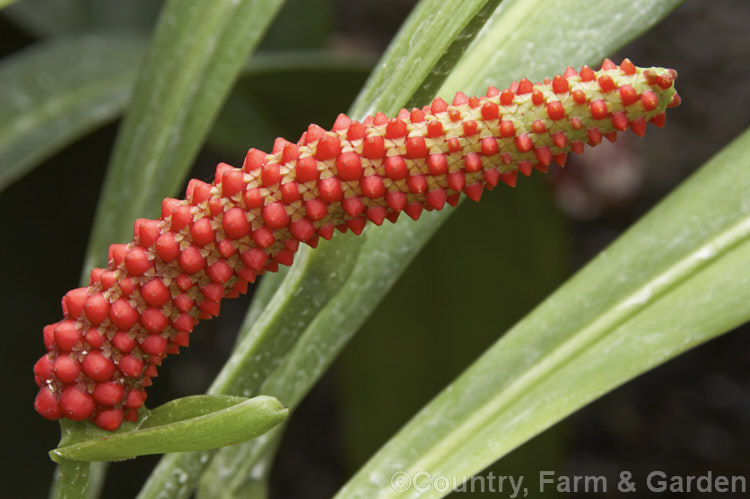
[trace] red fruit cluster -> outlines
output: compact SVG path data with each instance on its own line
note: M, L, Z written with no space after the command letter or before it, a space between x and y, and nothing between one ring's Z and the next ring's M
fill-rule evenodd
M553 160L562 166L569 151L581 153L585 144L596 145L605 137L613 141L618 131L631 130L643 136L648 122L663 126L666 108L680 104L673 87L676 72L662 68L640 69L626 59L618 66L607 59L598 73L585 66L578 72L569 67L563 74L535 85L525 78L502 91L491 86L485 97L468 97L458 92L451 105L439 98L421 109L402 110L392 119L379 112L360 123L340 114L329 132L312 124L296 143L277 138L271 155L251 148L241 169L219 164L213 184L190 180L185 200L164 199L160 220L136 220L134 242L110 246L108 268L92 270L89 286L69 291L62 300L64 320L44 328L44 342L48 351L33 367L39 391L34 408L47 419L91 420L102 429L116 430L124 419L134 421L146 398L145 392L165 356L187 346L196 322L218 315L221 299L239 296L264 271L276 271L279 264L290 265L300 242L316 247L319 237L330 239L335 229L360 233L368 220L380 226L386 218L394 223L402 212L416 220L423 210L442 209L446 203L455 206L462 192L477 202L485 188L492 189L501 181L513 187L518 172L529 176L533 167L544 172Z

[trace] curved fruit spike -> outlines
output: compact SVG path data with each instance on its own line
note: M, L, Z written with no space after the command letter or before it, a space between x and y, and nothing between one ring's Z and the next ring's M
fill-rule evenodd
M439 97L423 109L402 110L396 119L378 113L359 123L341 113L330 132L311 124L297 144L278 138L271 154L250 148L240 170L220 163L213 184L191 181L186 200L168 199L163 202L161 219L136 222L134 242L111 246L108 268L93 270L89 287L70 291L63 299L64 320L44 328L45 355L35 364L34 375L40 390L34 406L47 419L89 420L105 430L115 430L123 420L133 421L146 398L144 388L150 385L164 357L189 344L189 335L198 320L218 315L222 299L242 294L257 275L291 264L300 241L315 247L319 238L331 239L335 229L361 234L368 221L379 225L386 219L394 223L402 211L415 220L424 212L456 205L462 193L474 201L501 182L515 187L518 173L528 176L534 169L545 171L553 161L563 165L568 151L582 153L584 143L595 145L628 129L642 136L648 123L663 127L666 109L681 102L674 89L675 71L659 68L639 69L626 59L618 66L607 60L598 73L584 65L580 74L570 67L562 74L537 85L524 78L502 92L491 86L484 97L468 97L459 91L451 105Z

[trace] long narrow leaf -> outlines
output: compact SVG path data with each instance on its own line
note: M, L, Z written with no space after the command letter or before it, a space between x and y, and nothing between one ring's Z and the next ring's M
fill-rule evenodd
M134 220L140 217L157 215L162 197L176 194L222 103L252 49L258 42L284 0L220 0L209 2L194 0L172 0L166 4L134 90L132 103L117 142L98 208L84 272L105 260L108 244L128 238Z
M18 0L0 0L0 9L4 8L16 2Z
M444 476L458 484L525 441L602 394L657 365L750 319L748 306L750 274L740 271L750 264L750 207L746 194L750 185L750 130L703 167L695 175L502 338L409 423L341 490L341 497L412 497L419 494L412 488L400 494L390 486L390 477L397 472L427 472L433 477ZM439 491L428 487L424 497L440 497Z
M61 148L101 125L114 119L128 100L132 82L145 45L141 37L100 33L69 37L42 42L4 60L0 64L0 191Z
M163 1L159 0L130 0L122 2L104 2L100 0L25 0L5 10L4 14L28 31L42 37L54 37L99 30L114 31L146 32L152 27ZM14 2L16 0L0 0L0 5Z
M655 14L666 15L679 1L666 2L648 1L635 2L624 9L631 22L617 23L615 14L622 14L622 5L599 8L597 20L612 18L612 22L601 22L594 28L582 31L580 22L584 17L564 15L567 8L589 12L589 3L582 0L574 2L523 2L524 7L532 3L546 15L535 17L536 23L517 26L516 11L501 6L485 25L458 63L461 75L472 75L464 88L455 88L453 78L446 79L439 93L445 96L460 90L475 94L482 92L487 79L492 79L496 85L503 85L519 75L550 75L568 64L595 63L597 57L617 49L621 43L633 38L660 20ZM261 393L276 395L294 408L394 283L403 269L452 211L448 210L421 218L419 223L404 222L367 231L357 264L340 293L320 312L279 368L261 386ZM482 40L515 31L519 42L531 47L551 45L544 53L545 58L533 59L533 54L516 63L521 66L508 66L501 62L489 67L482 52L477 52L483 45ZM265 454L264 444L272 440L268 437L220 451L205 481L233 469L233 480L238 481L255 465L257 456ZM383 100L358 100L352 113L356 118L373 109L380 109L393 114L400 104L389 96ZM569 40L567 44L547 44L551 31ZM391 64L398 64L402 61L398 57L381 61L382 71L387 71ZM396 89L403 104L409 100L408 90ZM369 85L377 85L380 78L372 76ZM581 46L597 47L588 51L580 51ZM409 44L409 39L398 38L399 43ZM369 86L362 93L372 95ZM319 253L312 256L321 259L325 256ZM234 388L241 391L241 385Z

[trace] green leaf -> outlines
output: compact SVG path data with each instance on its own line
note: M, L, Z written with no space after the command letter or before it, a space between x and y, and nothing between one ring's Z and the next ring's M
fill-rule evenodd
M124 459L141 455L202 450L234 444L262 435L287 417L288 411L279 401L271 397L261 396L250 399L235 397L194 396L172 401L148 413L143 417L140 427L114 433L96 429L86 422L70 431L74 441L50 451L50 456L57 461L63 459L77 461L108 461Z
M30 48L3 60L0 66L0 124L0 191L39 163L63 147L94 129L115 118L128 100L132 82L145 46L142 37L101 33L67 37L38 43Z
M2 9L16 2L18 0L0 0L0 9Z
M341 497L391 497L399 495L390 487L390 476L397 471L426 471L435 476L460 477L472 475L528 439L604 393L663 362L750 319L750 310L746 305L750 297L750 274L740 271L750 266L750 203L746 202L750 181L750 131L745 133L706 165L510 331L406 425L341 491ZM425 497L438 497L436 490L429 490Z
M28 31L42 37L52 37L75 33L85 33L93 30L120 31L134 31L147 32L151 28L162 5L162 0L129 0L124 2L93 0L25 0L2 12L7 16ZM0 0L0 5L5 0Z
M165 5L152 42L134 88L133 99L117 141L97 211L84 272L105 260L109 243L130 239L134 219L158 215L163 197L176 194L218 111L247 58L282 4L282 0L218 0L210 2L195 0L172 0Z

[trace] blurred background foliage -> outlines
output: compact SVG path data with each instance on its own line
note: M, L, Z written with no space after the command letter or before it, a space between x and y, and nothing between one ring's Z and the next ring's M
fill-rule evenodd
M750 8L744 0L721 0L710 4L689 0L663 23L621 52L641 65L657 64L678 68L684 104L664 131L652 131L647 142L622 141L609 146L607 163L585 156L546 179L535 177L522 183L523 188L486 193L481 208L466 202L427 246L292 419L273 473L271 489L276 497L326 497L331 495L389 436L495 339L492 331L505 330L537 304L578 267L597 253L697 166L748 125L750 70L742 61L750 36L745 28ZM119 96L114 105L96 110L78 126L50 121L44 135L29 138L37 149L17 174L8 175L0 201L5 220L3 316L5 320L3 424L7 457L0 480L6 497L44 497L54 468L45 453L57 443L58 427L41 419L33 410L34 387L30 367L42 351L41 326L59 318L58 299L77 282L103 176L128 91L128 81L162 3L155 0L22 0L0 12L0 132L19 102L9 90L13 85L28 93L40 76L51 80L34 91L56 91L66 84L53 73L12 82L9 73L20 52L82 36L119 36L121 57L90 66L91 75L117 75L100 91ZM683 474L709 469L721 474L750 470L747 450L750 446L750 373L750 340L735 332L686 354L592 404L493 466L507 475L554 469L562 473L594 474L656 469ZM381 52L415 2L411 0L288 0L233 89L190 176L209 179L218 160L238 164L249 146L269 150L276 135L294 139L313 121L327 127L351 103ZM222 317L203 324L191 348L169 362L149 394L149 406L180 396L203 392L228 355L250 296L223 305ZM148 457L113 465L104 491L105 497L133 497L157 459ZM704 137L700 143L683 143L687 133ZM5 163L15 152L3 150L0 135L0 157ZM52 55L63 73L66 58ZM660 168L646 171L644 157ZM468 241L471 253L461 253Z

